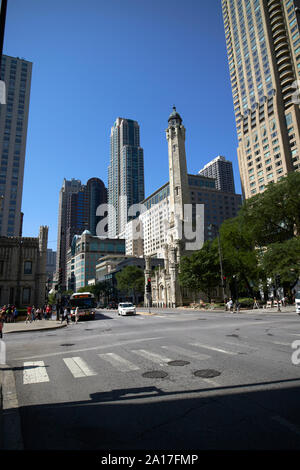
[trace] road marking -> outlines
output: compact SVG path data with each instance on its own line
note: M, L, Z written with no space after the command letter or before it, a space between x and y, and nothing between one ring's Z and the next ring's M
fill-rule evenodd
M281 345L287 346L291 347L291 343L287 343L277 342L272 342L272 344Z
M285 419L279 416L274 416L270 419L272 419L278 422L282 425L289 429L291 431L299 435L300 437L300 427L297 425L293 425L295 424L291 423Z
M219 352L230 355L237 355L238 353L221 349L199 343L189 343L193 346L204 348Z
M49 382L49 378L43 361L39 361L35 362L25 362L24 364L23 379L23 384L29 384L45 382Z
M184 349L184 348L179 347L175 346L162 346L163 349L166 349L183 355L189 357L194 358L200 360L204 360L210 358L210 356L193 351Z
M141 342L148 341L163 339L163 337L155 337L147 338L149 337L141 339L141 338L137 339L120 341L110 344L104 344L93 347L88 348L76 349L70 351L70 353L74 353L91 351L100 349L104 349L118 346L122 346L126 344L137 343ZM45 354L41 354L38 356L19 357L15 359L17 360L25 360L38 358L43 357L49 357L60 356L65 354L65 351L61 352L58 352ZM84 338L87 339L91 338L93 339L97 338L95 336L91 336L88 338Z
M140 349L141 350L132 350L132 352L137 354L143 357L161 365L163 365L163 364L171 361L172 359L159 355L159 354L144 350Z
M89 368L86 362L79 357L72 357L70 358L64 358L63 360L70 371L75 378L98 375L93 371L93 370Z
M109 363L120 371L122 372L126 372L135 370L139 370L139 367L133 364L127 360L120 356L114 353L108 353L104 354L99 354L98 356L103 359L108 361Z

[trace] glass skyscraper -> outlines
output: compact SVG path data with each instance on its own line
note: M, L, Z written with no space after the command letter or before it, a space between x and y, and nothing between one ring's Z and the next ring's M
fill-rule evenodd
M299 151L300 145L299 131L300 127L299 102L299 94L297 90L297 82L300 78L300 59L299 0L222 0L222 5L231 83L238 142L238 156L243 195L247 198L264 191L268 184L276 182L289 172L300 169Z
M110 238L116 237L125 231L126 224L130 218L128 215L128 208L134 204L140 203L144 198L144 163L143 150L140 146L140 130L137 122L129 119L118 118L111 130L111 148L110 163L108 171L108 201L109 205L108 218L108 233Z

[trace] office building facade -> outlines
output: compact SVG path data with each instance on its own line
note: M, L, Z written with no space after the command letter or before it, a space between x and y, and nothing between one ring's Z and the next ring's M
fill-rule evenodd
M300 78L300 31L299 0L222 0L222 5L230 75L238 142L238 157L243 196L247 198L264 191L269 183L275 183L288 173L300 169L299 151L300 141L299 87L297 82Z
M203 169L199 171L200 175L213 178L216 180L216 189L222 191L231 193L235 193L234 177L233 172L232 162L227 160L224 156L218 156L207 164L205 165Z
M144 161L143 150L140 146L140 129L137 122L129 119L118 118L111 129L110 144L111 151L110 158L110 164L108 170L108 201L109 205L108 218L108 233L110 238L115 237L124 232L126 224L131 218L128 212L129 207L140 202L144 199Z
M80 235L75 235L72 242L71 246L68 250L67 255L67 288L76 291L80 288L88 285L88 282L96 279L96 266L100 259L110 254L115 255L121 255L125 254L125 239L116 239L102 238L97 236L93 236L90 231L86 230Z
M0 235L5 236L19 236L21 232L21 212L26 145L29 109L32 68L32 63L19 58L2 55L0 79L5 82L6 90L6 104L0 104L0 159L1 163L0 170Z
M68 182L65 178L60 192L59 203L58 228L57 261L57 277L59 277L59 271L63 287L67 287L67 275L66 271L67 253L71 245L75 235L81 235L85 230L89 230L94 235L96 235L97 225L103 216L96 216L97 208L102 204L107 204L107 190L102 180L98 178L90 178L85 186L78 180L73 179Z

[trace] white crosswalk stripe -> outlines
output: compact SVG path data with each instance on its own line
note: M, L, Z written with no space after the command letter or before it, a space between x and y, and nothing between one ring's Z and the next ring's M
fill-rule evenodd
M77 378L91 376L98 375L91 369L90 369L86 362L79 357L74 357L70 358L64 358L63 360L70 371L75 378Z
M152 361L161 365L163 365L163 364L171 361L172 359L169 358L164 356L159 355L159 354L148 351L141 349L137 350L132 350L132 352Z
M235 352L229 351L222 349L214 347L207 345L205 345L197 342L195 343L189 343L193 346L194 346L211 350L219 352L225 354L232 355L236 355L239 353Z
M163 349L166 349L176 353L187 357L194 358L199 360L203 360L208 359L211 357L205 354L202 354L198 352L190 350L188 350L178 346L162 346Z
M99 354L99 357L107 361L113 366L117 369L122 372L126 372L135 370L139 370L139 367L133 364L129 361L118 355L114 353L107 353L105 354Z
M23 384L31 384L36 383L49 382L49 377L46 371L45 365L43 361L37 361L33 362L25 362L24 364L23 379Z

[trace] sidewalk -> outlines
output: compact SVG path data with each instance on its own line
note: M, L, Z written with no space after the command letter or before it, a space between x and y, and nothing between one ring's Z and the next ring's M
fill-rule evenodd
M3 336L8 333L23 332L30 332L40 330L45 330L52 329L61 328L66 326L66 321L62 324L55 319L45 320L44 319L40 320L36 320L32 322L25 323L25 321L21 321L14 323L4 323L3 328Z

